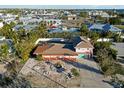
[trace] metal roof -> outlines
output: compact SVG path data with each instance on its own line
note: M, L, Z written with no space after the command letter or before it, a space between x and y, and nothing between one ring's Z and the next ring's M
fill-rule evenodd
M37 25L16 25L13 29L17 31L21 28L25 29L26 30L30 30L34 29Z
M102 31L107 31L118 32L122 31L122 30L112 25L108 24L92 24L88 25L89 30L98 30L99 32Z

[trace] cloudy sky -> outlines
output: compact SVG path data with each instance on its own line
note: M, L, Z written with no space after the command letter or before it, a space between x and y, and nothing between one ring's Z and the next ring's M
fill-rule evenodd
M124 5L0 5L0 8L29 8L42 9L124 9Z

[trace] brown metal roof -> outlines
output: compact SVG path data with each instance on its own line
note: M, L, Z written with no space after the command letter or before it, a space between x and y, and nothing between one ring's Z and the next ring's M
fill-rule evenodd
M76 41L76 39L73 40L74 44L75 47L78 48L93 48L92 44L86 39L83 37L79 37L79 39L78 37Z
M41 54L46 50L51 47L51 46L47 44L42 44L44 45L39 45L36 49L33 54L36 54L37 55Z
M42 46L38 46L34 53L34 54L39 55L37 54L50 55L77 55L77 53L67 48L64 48L64 44L57 44L53 45L53 46L49 48L48 45Z
M76 48L92 48L94 47L90 44L92 43L82 41L78 44L77 44Z

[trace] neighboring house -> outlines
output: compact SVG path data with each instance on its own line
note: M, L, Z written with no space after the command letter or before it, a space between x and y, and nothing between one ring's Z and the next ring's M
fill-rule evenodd
M59 19L45 19L43 20L46 24L46 25L51 27L54 26L56 27L62 24L62 21Z
M48 30L49 33L55 33L68 32L79 32L79 28L73 28L75 27L71 28L63 28L65 29L61 28L53 28Z
M18 17L18 15L8 14L6 14L6 17L10 18L14 18Z
M88 24L88 29L91 31L101 32L105 32L109 31L114 32L120 34L122 30L112 25L108 24L90 24L89 26Z
M8 14L1 14L0 17L3 21L5 23L10 24L11 22L15 22L16 24L16 17L18 17L18 15Z
M99 42L111 42L115 40L112 38L100 38L96 41Z
M94 11L90 11L88 12L89 16L101 16L103 13L103 11L99 11L95 10Z
M115 40L112 38L101 38L97 39L97 42L113 42ZM92 39L88 38L89 41Z
M68 20L77 20L77 16L75 14L71 15L73 14L69 15L68 16Z
M76 53L78 53L78 57L81 58L89 58L93 56L93 47L90 42L86 39L85 39L82 37L74 37L76 38L72 39L73 45L75 49Z
M90 11L88 12L89 16L100 16L104 18L108 18L117 17L117 15L110 15L106 12L102 11L98 11L94 10L96 11Z
M118 17L116 16L118 15L109 15L108 13L104 12L103 12L101 16L101 17L106 18Z
M18 15L8 14L0 14L0 18L3 19L14 18L18 17Z
M13 29L13 31L18 31L23 28L24 30L29 31L34 29L38 26L36 25L17 25L11 29Z
M52 38L53 41L46 40L48 41L42 42L42 43L38 45L33 54L36 55L42 55L42 58L45 60L59 60L57 59L75 60L79 58L79 59L82 58L88 58L92 57L93 53L93 47L89 41L83 38L80 37L76 38L75 38L70 41L62 39L64 40L62 40L61 42L60 37L57 43L55 39L55 42Z
M4 23L10 24L12 22L16 23L15 18L6 18L5 20L4 18Z
M30 16L26 17L21 17L19 18L19 22L21 22L25 25L30 24L37 24L41 22L42 20L42 18L33 18Z

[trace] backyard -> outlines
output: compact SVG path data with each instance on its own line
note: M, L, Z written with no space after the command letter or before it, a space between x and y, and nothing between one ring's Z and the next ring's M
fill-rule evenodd
M29 59L25 65L20 72L20 74L26 75L28 79L31 83L32 87L65 87L63 88L70 87L103 87L113 87L108 84L102 81L106 79L104 77L102 74L97 65L94 61L90 60L82 59L77 62L71 62L63 60L57 60L45 62L38 61L33 59Z

